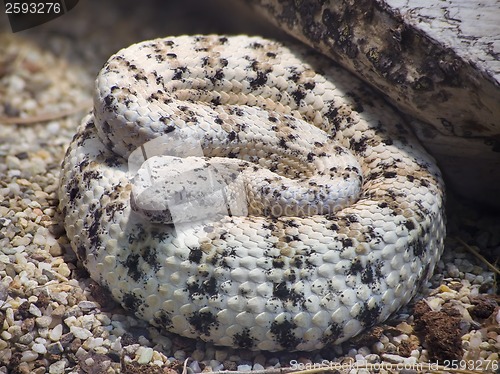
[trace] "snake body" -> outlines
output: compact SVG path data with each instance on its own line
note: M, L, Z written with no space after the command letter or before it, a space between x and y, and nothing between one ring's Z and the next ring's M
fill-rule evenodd
M404 125L402 119L363 84L325 58L299 46L287 46L261 38L213 36L174 37L142 42L120 51L109 59L97 78L93 112L84 119L65 156L60 185L60 204L71 245L94 280L106 287L123 306L141 318L177 334L223 345L255 350L312 350L347 340L368 327L386 319L414 296L420 284L429 278L442 251L444 238L443 183L437 166Z

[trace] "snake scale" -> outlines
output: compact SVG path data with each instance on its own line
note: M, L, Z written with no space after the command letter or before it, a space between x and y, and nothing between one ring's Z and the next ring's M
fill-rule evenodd
M66 154L61 175L60 207L70 243L92 278L106 288L126 308L152 324L181 335L221 345L256 350L313 350L348 340L366 328L386 319L414 296L420 284L429 278L444 247L444 186L438 169L400 117L361 82L317 53L298 45L285 45L257 37L202 35L172 37L143 42L123 49L109 59L97 77L93 112L84 119Z

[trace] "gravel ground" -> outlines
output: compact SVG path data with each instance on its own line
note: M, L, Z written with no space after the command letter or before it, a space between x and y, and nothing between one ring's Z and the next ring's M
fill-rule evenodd
M491 263L498 261L500 250L500 221L498 213L480 211L450 195L448 213L449 227L445 253L432 278L413 302L388 322L345 344L313 353L274 353L239 351L217 347L168 334L152 327L128 314L118 305L112 302L102 289L90 280L69 246L57 210L57 189L60 164L67 146L81 118L91 108L91 91L94 77L109 55L132 42L169 34L223 32L283 36L242 7L222 1L183 1L182 6L170 1L149 1L140 6L131 1L109 2L87 0L63 17L29 31L11 34L5 14L0 15L0 373L156 373L265 370L271 372L287 367L309 369L320 363L327 366L357 364L409 364L406 373L414 373L417 364L449 360L467 360L479 372L495 372L500 348L500 299L495 271L472 254L465 243L479 251ZM399 372L388 368L376 371L380 373ZM359 369L356 373L371 373L373 369Z

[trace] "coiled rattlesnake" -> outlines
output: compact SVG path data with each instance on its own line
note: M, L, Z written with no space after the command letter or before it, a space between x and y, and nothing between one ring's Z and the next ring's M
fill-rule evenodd
M142 318L175 333L223 345L262 350L311 350L346 340L387 317L411 299L421 282L429 278L444 246L443 187L440 172L397 115L360 82L328 60L298 46L289 47L256 37L186 36L147 41L122 50L110 58L97 78L93 113L84 120L65 157L61 179L60 196L65 226L73 247L93 279L109 289L122 305Z

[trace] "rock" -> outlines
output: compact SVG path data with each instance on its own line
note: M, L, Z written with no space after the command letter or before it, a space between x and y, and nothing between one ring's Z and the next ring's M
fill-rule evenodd
M151 360L153 356L153 349L148 347L141 347L137 350L136 354L138 357L137 363L141 364L148 364Z
M54 363L49 366L49 374L64 374L66 365L67 364L65 360L61 360Z
M33 344L31 349L35 352L42 355L46 353L47 351L46 347L42 344L38 343L34 343L36 344Z
M497 22L500 12L497 4L493 1L446 0L423 7L417 0L316 1L312 0L295 1L291 0L246 0L282 29L331 58L386 95L389 101L409 116L409 121L426 149L436 158L445 176L447 185L461 195L489 206L500 207L500 164L500 44L500 29Z
M56 326L49 332L49 338L53 341L57 341L61 338L62 334L63 328L62 324L60 324Z
M72 326L71 325L70 330L73 334L75 337L80 339L85 340L92 336L92 333L88 330L87 329L76 326Z

